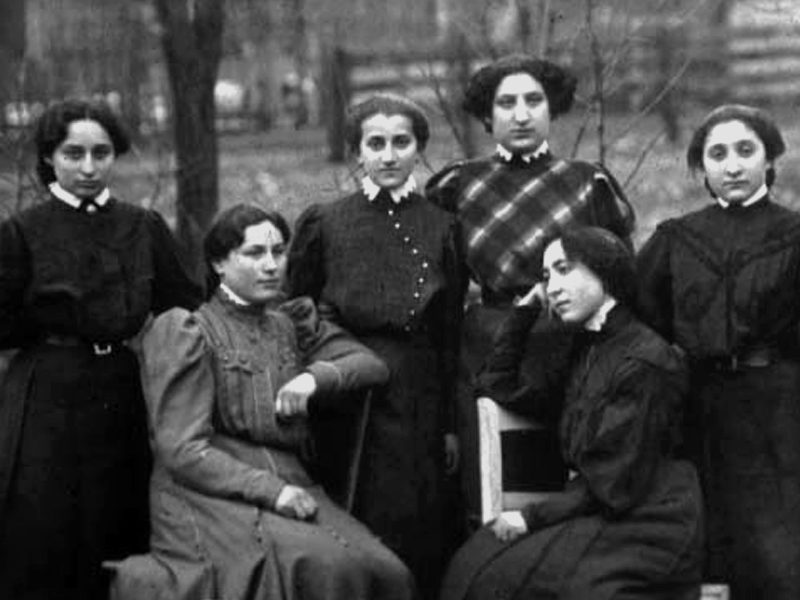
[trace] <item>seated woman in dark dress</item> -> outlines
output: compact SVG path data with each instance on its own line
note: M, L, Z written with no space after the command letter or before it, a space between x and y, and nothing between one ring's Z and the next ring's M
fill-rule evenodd
M689 463L671 458L687 376L680 353L633 316L635 277L633 258L626 245L609 232L595 227L569 230L547 246L544 255L544 280L519 301L500 331L495 348L479 378L480 391L500 403L558 425L563 457L571 473L565 489L519 511L505 512L479 532L456 554L443 584L441 600L511 598L576 600L631 599L697 599L702 558L701 498L695 470ZM564 369L539 380L529 378L520 386L520 366L530 328L547 305L565 324L579 329Z
M710 112L694 133L687 152L688 167L703 174L713 201L697 210L660 224L638 254L642 316L667 339L681 346L690 358L692 381L687 423L688 439L701 476L708 515L708 561L705 579L729 583L733 598L784 600L800 598L800 342L800 213L776 202L770 190L775 180L775 163L786 149L780 131L765 110L743 105L723 105Z
M409 600L415 597L413 580L407 568L360 523L337 507L308 476L300 455L308 439L308 417L345 400L342 393L386 381L387 367L373 354L334 325L320 319L311 300L303 297L287 303L281 291L290 231L282 217L254 206L237 205L221 213L205 239L205 257L220 283L196 313L176 308L159 317L145 334L143 345L143 375L154 442L155 465L151 485L151 554L119 565L116 597L125 600L134 598L256 600ZM137 581L137 569L150 573L150 580Z
M320 309L350 331L387 363L391 373L389 383L375 399L369 419L354 511L411 569L425 598L436 596L448 549L448 531L455 515L446 509L446 470L454 471L458 461L453 415L462 296L452 216L426 201L417 191L413 172L430 134L427 118L418 105L401 96L382 94L368 98L351 109L347 126L349 148L364 171L360 190L334 202L313 205L301 216L289 261L289 282L292 295L308 295L319 301Z

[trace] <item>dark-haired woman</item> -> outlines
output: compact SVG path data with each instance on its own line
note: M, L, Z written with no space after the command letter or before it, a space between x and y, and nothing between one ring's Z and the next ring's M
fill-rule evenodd
M636 319L633 313L636 281L632 254L625 244L610 232L597 228L574 228L547 245L543 257L544 280L522 298L502 326L493 351L478 380L481 394L558 427L562 456L571 473L565 489L516 511L504 512L477 533L454 557L443 585L441 600L484 600L506 598L581 600L642 599L694 600L698 598L702 561L702 502L696 471L689 462L673 459L687 379L681 353ZM577 330L568 358L546 377L522 377L526 340L538 316L547 306L564 324ZM530 456L532 467L538 457Z
M38 175L51 196L45 201L21 212L0 225L0 348L19 348L0 391L0 597L23 600L58 598L87 600L106 597L107 582L100 561L123 556L147 546L147 485L149 474L146 423L137 359L126 343L139 332L149 315L176 306L195 307L202 299L202 289L188 278L178 260L174 240L159 214L116 200L107 188L115 159L129 149L129 140L113 113L106 106L82 101L63 101L52 106L40 117L35 134Z
M413 600L413 580L406 567L361 524L336 506L308 476L301 458L309 435L307 417L332 408L352 390L385 382L388 370L378 358L336 326L320 319L312 300L302 297L287 303L282 290L290 231L283 217L254 206L237 205L221 213L204 240L205 257L216 281L212 296L195 313L176 307L157 318L143 337L143 374L154 444L154 467L151 489L152 536L150 562L137 557L119 565L118 597L123 600L222 598L226 600ZM148 583L130 584L144 573L152 575Z
M800 214L774 203L769 192L775 178L775 162L786 149L780 132L766 111L743 105L724 105L711 112L694 133L686 156L689 168L702 172L713 202L696 211L661 223L638 255L643 316L668 339L680 345L691 359L692 381L688 442L701 472L708 513L708 564L706 578L731 583L732 598L763 599L800 598L800 353L798 334L800 318Z
M433 176L426 186L426 195L434 203L457 215L461 228L461 251L472 279L480 289L480 299L468 308L464 323L463 359L467 373L475 373L490 350L493 334L515 297L524 293L538 280L544 241L550 236L578 224L607 228L627 242L633 226L634 213L613 176L603 166L582 161L558 158L551 153L548 141L552 120L570 111L577 81L568 71L548 61L521 55L511 55L499 59L476 72L470 79L463 105L465 110L481 122L497 144L495 153L490 157L456 162ZM463 451L462 468L469 513L479 514L477 503L476 432L473 396L467 387L460 393Z
M446 557L448 531L453 515L446 509L445 494L446 472L457 466L457 445L454 433L453 410L457 349L463 290L458 273L452 216L427 202L417 191L413 171L430 135L427 118L418 105L397 95L376 95L352 107L347 124L348 146L364 171L361 190L332 203L311 206L300 218L289 262L289 283L293 295L310 295L329 314L385 360L392 372L386 388L372 404L354 513L409 565L425 598L435 596Z

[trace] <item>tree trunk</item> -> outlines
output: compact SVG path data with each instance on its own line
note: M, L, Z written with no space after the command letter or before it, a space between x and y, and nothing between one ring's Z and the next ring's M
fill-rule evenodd
M177 236L184 252L187 263L195 276L203 276L202 238L218 210L218 149L215 121L214 89L222 50L223 10L222 0L155 0L162 27L162 41L172 93L172 124L174 131L177 171L176 175L177 191L176 206Z

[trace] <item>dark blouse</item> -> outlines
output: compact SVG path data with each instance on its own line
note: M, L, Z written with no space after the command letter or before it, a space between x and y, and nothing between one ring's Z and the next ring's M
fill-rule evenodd
M456 255L455 223L452 216L427 202L416 193L396 205L385 191L370 203L361 191L329 204L311 206L300 216L290 254L288 277L291 296L309 295L318 302L322 313L340 323L357 336L426 337L442 351L442 373L445 390L452 390L456 370L464 282Z
M643 501L650 490L661 461L670 456L676 437L681 400L686 388L686 373L680 354L655 333L638 321L623 307L614 307L600 333L583 332L576 335L575 346L563 368L537 380L522 380L520 367L528 335L538 315L539 309L515 308L500 330L495 349L479 378L480 391L500 403L543 420L558 419L562 454L566 464L575 474L567 484L564 492L553 494L543 501L526 507L522 512L530 529L536 529L585 514L603 513L610 517L620 516Z
M94 342L120 341L132 337L141 329L149 313L158 313L172 306L196 307L202 299L202 289L188 278L178 259L175 243L167 226L158 213L112 199L93 215L77 210L55 198L15 215L0 225L0 348L21 347L51 334L70 335Z
M639 253L637 261L643 316L668 339L675 341L694 358L718 357L735 354L757 347L768 347L796 355L797 343L797 326L800 321L800 214L764 199L749 207L732 207L725 209L716 204L661 224Z
M473 279L488 293L513 296L529 289L540 277L541 256L546 242L554 233L573 224L589 225L607 228L628 242L634 219L633 211L618 183L603 167L583 161L558 159L548 154L527 163L518 158L509 162L498 156L455 163L436 174L426 185L426 195L431 202L457 215L462 228L462 250Z

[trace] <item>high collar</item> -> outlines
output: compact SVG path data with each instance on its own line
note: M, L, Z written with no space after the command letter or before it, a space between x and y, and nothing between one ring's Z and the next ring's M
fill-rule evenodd
M511 152L499 143L496 147L496 155L502 160L507 163L511 163L516 158L526 164L530 164L536 160L544 157L549 154L549 145L547 141L543 141L541 145L532 152L521 154L516 154Z
M601 331L607 320L608 315L617 304L617 300L609 296L598 309L584 324L584 329L591 331L597 332Z
M755 204L767 198L768 192L768 187L763 183L748 199L740 203L731 203L719 197L715 197L718 204L720 206L724 209L728 209L732 207L737 208L746 208Z
M80 210L84 204L83 200L65 189L56 181L48 185L50 191L53 196L75 209ZM94 198L90 201L99 207L105 206L108 202L110 198L110 192L107 186Z
M609 309L605 316L605 320L598 331L582 328L578 333L578 338L584 341L584 343L595 343L612 337L622 329L633 317L629 309L618 303Z
M276 308L287 300L286 296L282 294L274 299L263 304L255 304L246 302L226 285L221 283L214 294L214 298L227 310L232 313L244 316L257 317L262 315L268 310Z
M394 203L399 204L406 198L418 189L414 176L410 175L403 185L391 190L386 190ZM383 189L372 181L371 177L364 176L361 181L362 189L364 194L370 202L374 201Z

